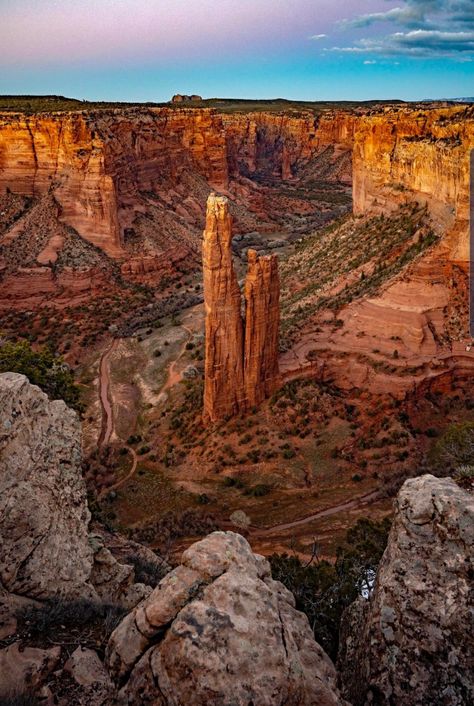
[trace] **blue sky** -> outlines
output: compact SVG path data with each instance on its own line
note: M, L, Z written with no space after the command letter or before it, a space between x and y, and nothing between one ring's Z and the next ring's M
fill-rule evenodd
M281 97L310 100L449 97L474 95L474 0L250 0L0 0L0 93L55 93L89 99L166 101L175 92L198 93L206 97Z

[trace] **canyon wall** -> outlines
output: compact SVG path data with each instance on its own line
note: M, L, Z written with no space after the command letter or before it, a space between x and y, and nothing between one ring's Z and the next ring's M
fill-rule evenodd
M72 226L86 239L112 256L118 256L121 252L117 197L113 176L105 171L105 140L90 128L85 113L50 115L0 115L0 195L8 189L14 193L37 197L53 192L60 207L60 219Z
M275 255L259 257L255 251L248 250L248 271L245 283L245 326L242 317L242 298L232 261L232 221L229 211L229 203L226 197L211 194L208 199L206 225L203 238L204 295L206 316L205 327L206 340L205 355L204 420L214 421L246 411L250 407L258 404L275 390L279 380L278 365L279 294L278 261Z
M220 117L209 109L195 110L144 109L45 115L4 115L0 117L0 195L8 189L14 193L36 196L52 193L60 206L60 219L75 228L81 236L114 257L124 257L123 245L124 229L133 222L136 213L144 213L149 205L148 200L161 196L171 206L169 193L181 180L186 170L198 173L212 188L227 189L228 177L225 141Z
M447 250L448 259L465 263L469 260L468 237L469 205L469 166L470 152L474 147L474 108L465 106L421 110L398 108L359 117L354 134L353 167L353 206L355 214L386 211L406 200L417 198L428 205L432 218L439 231L448 233L443 245Z
M60 287L51 266L59 255L70 225L83 239L120 262L121 278L152 286L187 262L188 269L197 266L206 199L212 187L231 196L236 229L240 233L311 232L335 216L331 206L321 204L327 182L352 183L355 214L389 211L400 202L417 198L428 203L437 231L443 234L440 259L465 263L468 259L469 151L474 145L473 108L458 106L447 108L399 108L286 112L221 112L205 108L140 108L31 115L0 114L0 201L9 189L15 195L33 197L33 205L4 228L0 217L2 281L0 299L12 303L7 293L18 289L17 275L22 279L29 300L56 300ZM77 272L83 284L101 279L100 271L94 272L96 256L89 250L87 258L63 258L61 264ZM28 223L29 244L23 231L32 208L53 200L49 223ZM42 248L35 249L41 227ZM295 211L301 230L295 230ZM16 257L16 273L12 268Z
M263 112L223 114L222 119L226 137L228 161L230 174L234 176L241 174L250 175L261 173L271 174L286 180L295 176L297 169L326 148L330 146L341 152L351 150L356 116L346 111L328 112L316 116L309 112L296 115L267 113ZM345 179L350 181L350 173Z

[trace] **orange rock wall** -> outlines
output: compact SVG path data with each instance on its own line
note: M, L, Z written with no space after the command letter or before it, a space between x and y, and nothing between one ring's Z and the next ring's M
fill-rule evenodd
M202 176L210 186L225 190L228 184L226 147L221 118L210 110L159 109L28 116L3 114L0 118L0 194L8 188L15 193L40 196L51 190L61 208L60 218L78 231L80 235L113 257L125 257L122 247L123 230L132 219L136 205L142 208L147 192L169 192L187 168Z
M15 193L37 196L52 190L61 208L60 219L72 226L85 238L112 256L120 254L120 233L118 224L116 190L112 176L105 171L104 141L91 130L84 116L80 114L68 114L51 116L0 115L0 194L8 188Z
M372 115L362 116L358 119L354 136L353 167L353 206L355 214L388 210L402 201L415 197L428 204L433 218L440 230L448 233L446 242L451 260L468 261L469 173L469 162L470 150L474 148L474 108L456 107L425 110L395 109Z
M278 359L280 308L279 304L280 290L278 267L278 259L277 255L259 256L255 250L247 250L248 268L245 283L245 310L246 314L244 352L244 383L247 402L250 407L258 405L275 391L279 382L279 374Z
M231 175L245 174L250 175L260 171L287 179L293 176L295 168L308 160L329 145L342 149L351 149L356 116L344 111L324 113L320 116L315 116L308 112L298 116L288 114L260 113L224 114L222 118L226 136L229 167Z
M279 381L278 353L279 315L279 289L278 260L276 255L259 257L255 251L248 250L248 269L245 285L245 325L242 316L242 298L233 265L231 245L232 235L232 222L227 198L212 194L208 197L206 224L203 239L204 296L206 317L205 324L205 362L203 419L212 422L243 412L259 403L274 391Z

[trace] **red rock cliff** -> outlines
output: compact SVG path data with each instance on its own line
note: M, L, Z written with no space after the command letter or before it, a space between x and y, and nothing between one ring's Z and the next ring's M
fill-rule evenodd
M286 113L242 113L224 114L222 118L226 137L229 168L231 175L261 173L271 174L287 179L291 178L296 167L300 166L328 147L334 148L334 159L338 158L352 149L354 128L356 119L354 114L345 111L329 112L316 116L309 112L296 116ZM346 181L350 181L350 168L344 176Z
M206 339L205 354L204 417L212 421L237 413L245 406L243 372L243 326L241 314L241 294L233 266L231 249L232 227L227 198L210 194L207 203L207 213L203 244L203 261L204 293L206 317L205 330Z
M353 206L355 214L389 210L400 202L415 197L428 204L433 218L443 232L449 232L445 241L450 259L463 262L468 261L469 173L469 153L474 146L474 109L463 106L447 108L417 110L405 108L395 109L361 117L357 121L354 139L353 164Z
M75 228L83 237L113 256L118 256L121 252L116 191L113 177L105 171L105 143L90 127L83 114L63 114L42 116L0 115L0 194L8 188L14 193L41 196L52 191L60 207L60 219Z
M168 228L162 228L165 243L157 243L169 248L170 240L186 241L186 228L182 227L184 221L193 221L201 214L194 203L182 204L201 184L186 184L186 178L202 177L206 185L223 190L228 186L228 174L225 140L221 118L209 109L184 110L163 108L29 116L5 114L0 116L0 195L8 188L14 193L41 196L51 191L60 206L60 219L75 228L81 236L114 257L124 257L124 230L152 207L176 212L177 216Z
M279 283L278 260L277 255L259 256L253 249L247 252L248 260L248 269L245 285L246 319L244 354L244 379L246 398L249 405L254 406L259 404L273 393L278 385L279 379L278 354L280 309L279 304L280 287Z
M211 194L208 199L206 225L203 243L204 294L206 315L205 384L204 391L204 419L213 421L245 411L250 407L258 404L275 390L279 380L278 363L279 295L278 261L276 255L259 257L255 251L248 250L248 271L245 286L245 300L246 306L245 331L242 316L242 297L233 266L231 245L232 233L232 223L227 198Z

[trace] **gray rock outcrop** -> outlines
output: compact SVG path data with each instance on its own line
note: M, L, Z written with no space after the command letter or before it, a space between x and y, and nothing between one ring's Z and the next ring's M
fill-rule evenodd
M339 661L340 677L346 698L356 706L367 704L406 706L464 706L474 703L474 635L472 582L474 574L474 497L460 488L450 479L426 475L405 482L396 500L394 521L386 550L381 562L373 595L369 601L360 599L347 610L343 623Z
M150 596L135 608L116 629L109 640L106 657L112 674L121 686L121 704L152 704L156 706L225 706L247 706L252 703L261 706L335 706L343 703L335 686L335 670L329 658L315 641L306 616L295 609L293 596L282 584L271 579L269 563L263 557L253 554L245 538L231 532L214 532L185 551L180 565L164 578Z
M61 595L67 597L86 596L95 597L95 592L89 582L93 561L93 552L88 539L89 511L87 505L85 485L81 473L81 427L76 414L61 401L51 401L38 387L31 385L25 376L14 373L0 374L0 584L9 592L39 598Z
M81 469L81 425L76 413L60 401L52 401L37 387L31 384L25 376L14 373L0 374L0 588L3 592L40 600L59 596L66 599L85 598L99 602L120 603L127 609L131 609L151 591L150 587L134 582L135 574L133 566L117 561L98 533L90 534L90 514L87 504L86 488ZM122 540L132 554L137 552L134 543ZM148 559L159 564L160 560L148 551ZM146 548L139 548L142 555Z

